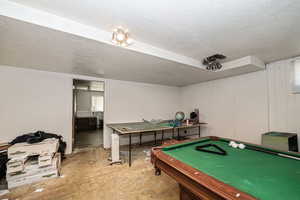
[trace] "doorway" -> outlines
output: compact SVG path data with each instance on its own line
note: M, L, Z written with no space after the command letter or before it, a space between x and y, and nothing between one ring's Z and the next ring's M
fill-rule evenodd
M104 108L104 82L98 81L93 81L73 79L73 147L76 149L91 147L99 147L103 145L103 130Z

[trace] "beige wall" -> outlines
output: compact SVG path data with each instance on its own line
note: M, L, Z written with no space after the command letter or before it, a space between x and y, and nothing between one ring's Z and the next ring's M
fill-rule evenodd
M72 79L62 74L20 69L0 66L0 89L1 93L0 102L0 136L1 140L10 141L16 137L23 134L33 132L40 130L62 135L67 143L67 152L71 153L72 129Z
M207 128L202 129L203 135L215 135L225 137L234 138L260 144L261 142L261 134L268 131L278 131L300 133L300 120L299 116L300 110L300 94L293 94L291 89L292 87L294 59L289 59L268 64L266 70L228 78L192 85L181 88L181 108L187 113L191 112L194 108L199 108L201 120L208 122Z
M300 133L300 94L296 94L292 93L292 84L293 70L294 64L293 59L289 59L269 64L267 69L268 74L270 105L269 103L270 111L270 129L275 131L279 131L294 132Z
M0 141L9 141L19 135L38 130L43 130L63 135L68 144L67 153L71 153L72 129L72 78L100 81L105 81L105 108L104 123L140 121L144 118L149 119L155 118L172 119L176 110L183 110L187 115L195 108L199 108L202 120L208 122L207 128L203 128L202 135L214 135L238 139L256 143L260 143L260 135L269 130L295 132L300 132L300 122L298 116L300 112L300 100L299 94L291 94L289 89L292 64L291 60L287 60L269 64L266 70L214 81L202 83L180 88L124 81L98 79L91 77L71 75L0 66L0 89L1 93L0 104ZM105 127L104 134L104 146L109 148L111 130ZM121 143L128 142L122 139Z
M147 119L158 118L173 118L174 112L179 109L179 88L173 87L114 80L106 80L90 77L64 74L17 68L4 66L0 66L0 89L1 93L0 104L0 141L9 141L22 134L38 130L42 130L62 135L67 143L67 153L71 153L72 133L72 78L78 79L100 81L105 81L105 100L104 123L118 122L139 121L143 118ZM104 134L104 143L105 147L110 147L110 130L105 127Z
M260 134L266 132L268 129L268 106L267 83L265 71L258 71L260 72L251 73L243 75L197 84L181 88L181 101L182 109L188 114L195 108L199 108L200 114L200 120L208 123L207 127L202 129L203 136L212 135L237 139L256 143L260 143Z
M176 111L178 111L180 102L179 97L179 87L172 87L150 84L139 83L133 82L112 80L108 80L105 87L106 95L107 96L105 104L105 119L106 123L131 122L142 121L143 118L148 120L153 119L173 119ZM110 147L110 137L111 131L105 126L107 134L105 135L104 142L105 147ZM126 138L121 138L121 145L127 142ZM153 139L153 136L149 136L144 138L144 140ZM132 142L137 142L138 138L134 138Z
M74 90L77 102L76 103L77 113L76 113L78 117L87 117L92 116L92 96L104 96L104 92L96 91Z

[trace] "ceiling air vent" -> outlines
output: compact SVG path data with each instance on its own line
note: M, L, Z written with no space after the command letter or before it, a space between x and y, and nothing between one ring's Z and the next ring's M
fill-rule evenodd
M221 60L226 59L226 56L225 56L221 54L216 54L211 56L210 56L203 59L203 65L205 65L207 70L216 71L216 70L220 70L222 68L222 64L218 61Z

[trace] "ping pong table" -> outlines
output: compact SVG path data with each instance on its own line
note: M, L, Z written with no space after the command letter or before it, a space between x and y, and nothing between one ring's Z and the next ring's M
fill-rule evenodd
M120 135L121 136L129 136L129 150L128 148L129 156L129 166L131 166L132 160L131 156L132 144L132 135L139 135L140 140L139 142L141 146L142 142L142 136L144 133L148 133L152 132L154 134L154 138L155 146L157 143L157 133L160 132L161 134L161 142L165 141L164 140L164 137L165 131L172 131L172 139L176 138L175 133L176 129L177 131L177 138L179 141L180 137L180 130L183 129L185 130L191 128L198 128L198 134L196 134L200 137L201 130L201 126L208 123L206 123L202 122L193 124L183 124L179 126L174 127L168 120L157 123L142 122L122 123L117 123L107 124L107 126L113 130L112 139L112 160L111 164L117 163L121 162L119 158L119 141L115 142L118 144L114 144L114 141L119 140Z

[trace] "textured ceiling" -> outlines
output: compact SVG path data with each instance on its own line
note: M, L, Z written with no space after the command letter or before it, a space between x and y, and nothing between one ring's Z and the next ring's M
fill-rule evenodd
M300 54L300 0L200 0L188 0L184 1L180 0L153 0L149 1L133 0L129 1L117 0L104 1L94 0L25 0L14 0L15 2L46 11L53 14L71 19L78 22L110 31L117 25L122 25L130 30L134 39L140 40L158 47L200 60L204 57L216 53L222 53L228 56L228 60L230 60L250 55L254 55L266 62L268 62L298 55Z
M0 16L0 64L21 67L50 71L96 76L106 78L134 81L176 86L182 86L205 81L231 76L258 70L258 69L249 68L228 70L221 72L209 72L205 70L181 64L176 62L144 54L92 40L28 23L5 17Z
M176 86L181 86L250 72L263 69L250 65L234 68L224 63L224 67L229 66L226 70L215 73L206 71L200 66L202 58L215 53L221 53L227 55L229 61L250 55L256 56L265 62L269 62L295 56L300 55L300 0L287 0L283 1L275 0L210 0L192 1L166 0L162 1L156 0L148 1L134 0L130 1L116 0L107 1L89 0L82 1L78 0L16 0L12 1L2 0L0 6L0 64L50 71L80 74L116 79L151 83ZM117 24L129 29L136 43L128 48L121 48L114 46L109 42L110 32ZM101 30L106 30L104 39L99 37ZM75 30L79 30L79 34Z

